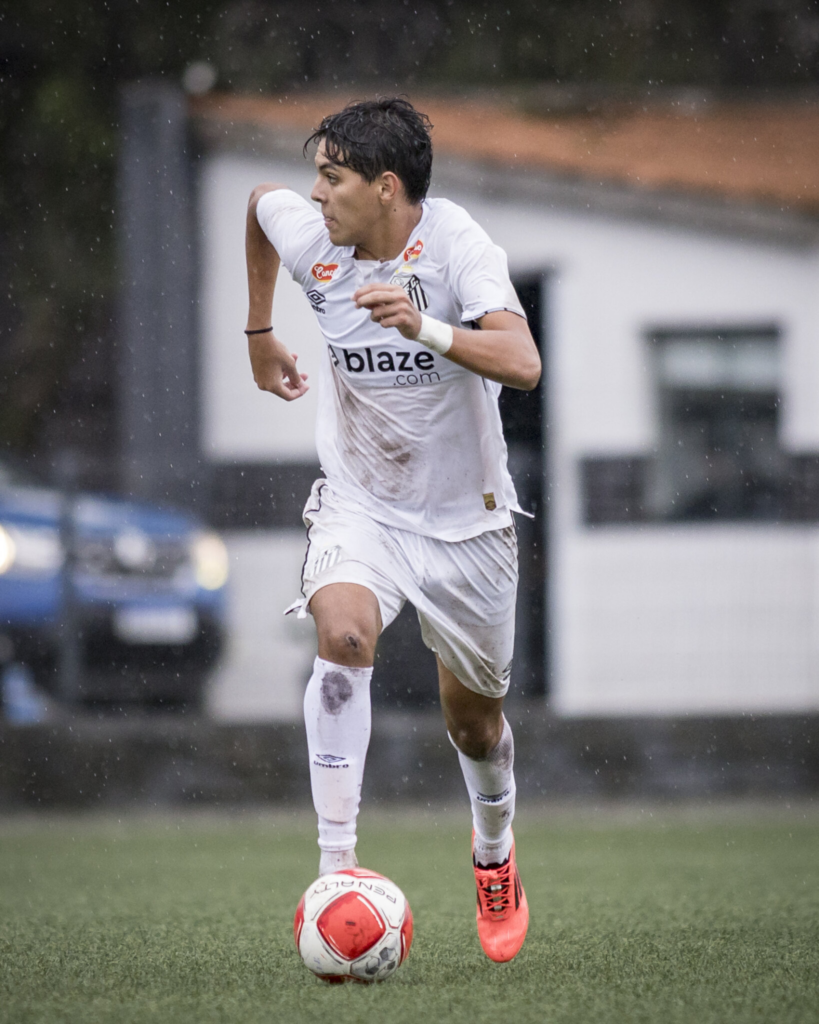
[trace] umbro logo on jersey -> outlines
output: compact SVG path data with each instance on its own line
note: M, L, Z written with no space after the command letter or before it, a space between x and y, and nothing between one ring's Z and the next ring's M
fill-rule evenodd
M340 756L326 754L324 755L317 755L318 758L323 761L332 764L339 763L347 760L347 758Z
M334 274L338 269L339 265L335 263L328 264L316 263L311 269L312 276L318 281L323 282L327 282L331 281Z
M407 262L412 259L417 259L421 254L424 247L423 243L420 239L415 242L413 246L409 247L404 251L403 258L405 262Z
M325 314L326 310L322 307L326 300L326 296L316 289L312 289L305 294L309 300L314 311L320 314Z

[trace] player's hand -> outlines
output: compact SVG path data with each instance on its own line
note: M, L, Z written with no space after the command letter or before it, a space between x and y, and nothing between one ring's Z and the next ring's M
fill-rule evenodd
M298 355L289 353L284 345L272 334L252 335L248 337L249 354L255 382L260 389L270 392L287 401L291 401L304 395L308 389L306 374L299 373L296 364Z
M416 308L403 288L399 285L390 285L373 283L364 286L356 291L352 298L358 308L370 309L370 318L385 328L396 328L407 340L415 340L420 332L422 324L420 312Z

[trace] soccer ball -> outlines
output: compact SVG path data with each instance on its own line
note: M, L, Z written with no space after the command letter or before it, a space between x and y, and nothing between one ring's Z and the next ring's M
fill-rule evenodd
M294 937L297 948L306 965L314 974L328 982L358 981L365 982L381 981L390 976L408 955L413 935L413 920L410 906L400 889L385 876L360 868L351 868L320 877L307 890L298 904L294 921Z

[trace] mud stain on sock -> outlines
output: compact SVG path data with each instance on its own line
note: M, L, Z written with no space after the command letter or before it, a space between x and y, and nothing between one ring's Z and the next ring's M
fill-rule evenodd
M510 727L505 723L501 739L495 748L491 750L485 759L485 761L502 770L506 771L512 767L514 758L514 744L513 735Z
M349 701L353 694L353 688L348 678L342 672L334 671L326 674L322 681L320 694L322 706L329 714L335 715L339 714L345 704Z

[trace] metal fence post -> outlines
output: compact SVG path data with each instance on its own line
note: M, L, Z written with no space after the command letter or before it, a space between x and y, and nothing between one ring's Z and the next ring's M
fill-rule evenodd
M118 225L120 264L120 294L117 322L118 409L123 490L132 497L190 507L196 504L201 471L199 435L199 322L197 238L193 162L190 151L187 100L180 88L163 81L149 80L127 84L121 96L121 137L118 176Z
M78 702L81 690L82 648L81 624L78 612L75 582L77 547L76 513L78 464L76 453L64 450L58 457L56 467L60 498L59 536L63 557L60 578L60 597L58 637L57 691L62 701L71 704Z

